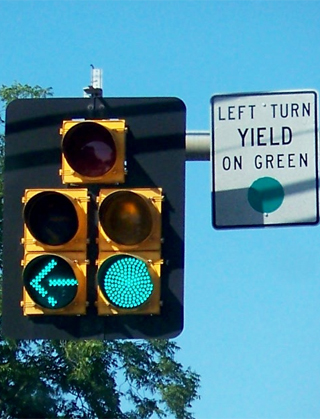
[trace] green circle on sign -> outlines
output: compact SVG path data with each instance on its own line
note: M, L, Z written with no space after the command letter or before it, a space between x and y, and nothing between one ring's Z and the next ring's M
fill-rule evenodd
M282 204L284 197L284 190L280 182L275 179L271 177L264 177L260 178L253 182L248 191L248 201L252 208L258 212L263 213L270 213L276 211Z

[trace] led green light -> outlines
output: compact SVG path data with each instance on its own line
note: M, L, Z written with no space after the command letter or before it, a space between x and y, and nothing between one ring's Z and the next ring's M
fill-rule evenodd
M66 260L56 255L43 255L35 258L30 261L25 268L23 274L23 279L25 287L32 300L41 307L52 309L59 309L65 307L73 301L77 293L78 287L78 281L72 268Z
M153 292L154 286L147 265L143 260L127 255L118 255L109 258L103 263L98 272L98 280L100 288L105 297L113 305L119 308L126 309L133 309L139 307L147 301Z

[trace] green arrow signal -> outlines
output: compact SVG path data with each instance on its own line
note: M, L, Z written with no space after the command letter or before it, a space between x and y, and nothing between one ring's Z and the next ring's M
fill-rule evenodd
M68 305L76 297L78 286L78 281L70 264L65 259L55 255L41 255L31 260L25 268L23 275L24 284L30 296L35 303L45 308L56 309L62 308Z

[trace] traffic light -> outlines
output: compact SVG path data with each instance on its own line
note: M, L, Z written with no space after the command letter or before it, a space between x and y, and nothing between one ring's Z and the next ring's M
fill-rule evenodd
M60 131L62 138L62 165L61 174L63 183L124 183L125 179L125 169L124 165L125 157L125 141L126 129L124 120L87 120L81 121L65 120Z
M128 314L160 314L161 262L161 218L162 190L155 188L135 188L130 190L118 189L101 189L98 199L99 206L98 243L99 251L97 276L98 292L97 308L99 315Z
M24 249L22 280L23 286L23 298L21 302L24 315L78 315L86 313L86 275L87 217L87 211L88 193L87 189L60 190L56 189L27 189L22 200L24 207L23 211L24 227L24 235L22 242Z
M8 107L6 117L6 144L4 182L4 206L3 331L5 336L23 339L66 339L169 338L177 336L183 328L184 228L185 176L185 134L186 112L183 102L176 98L93 98L34 99L13 101Z

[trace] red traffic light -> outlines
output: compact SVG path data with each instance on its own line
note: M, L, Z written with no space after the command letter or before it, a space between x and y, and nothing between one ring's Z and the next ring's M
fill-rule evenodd
M125 137L126 129L124 120L86 120L82 121L72 120L64 121L61 129L62 139L62 166L61 173L63 183L123 183L125 174Z

